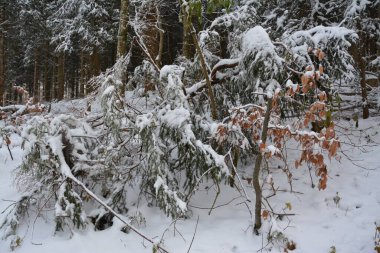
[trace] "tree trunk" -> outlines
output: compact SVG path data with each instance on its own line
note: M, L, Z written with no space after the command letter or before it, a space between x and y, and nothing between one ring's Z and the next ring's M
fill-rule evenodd
M57 76L57 89L58 87L57 94L57 98L58 100L62 100L64 99L65 87L65 53L63 52L61 52L58 57Z
M153 2L147 2L140 7L139 14L136 21L143 24L139 30L141 34L138 34L140 46L142 46L142 49L146 55L153 64L157 65L158 69L159 69L157 62L157 56L159 55L159 51L160 43L157 43L159 36L160 36L158 28L159 24L159 19L158 14L159 16L158 8L157 4Z
M183 10L186 8L182 8L182 12L183 32L183 45L182 52L184 57L188 59L190 59L193 57L194 53L194 45L192 44L191 25L191 17L189 17L189 14L185 11Z
M51 73L51 65L48 63L50 62L49 55L49 41L46 41L45 44L45 59L44 74L43 95L45 100L47 101L51 101L51 83L49 78ZM54 66L54 63L53 64Z
M34 73L33 92L33 103L35 104L39 102L40 100L40 95L39 78L40 73L39 68L40 61L39 63L40 58L39 53L40 55L39 48L36 48L35 53L34 69Z
M80 57L80 72L79 89L79 97L82 98L85 96L85 84L87 80L86 79L87 74L86 73L86 63L85 58L86 60L85 53L82 49Z
M365 62L362 56L363 55L359 56L360 60L358 62L360 74L360 79L361 91L363 106L363 119L365 119L369 118L369 103L367 97L367 90L366 79L365 66Z
M208 4L208 0L203 0L201 1L202 7L201 9L202 13L202 24L203 30L205 30L208 24L207 13Z
M239 148L240 147L234 147L233 150L233 158L232 165L235 169L232 170L229 179L229 183L231 187L234 187L235 183L235 179L236 173L237 168L240 155Z
M163 30L161 14L157 5L156 7L157 23L159 31L159 48L157 56L155 60L158 67L161 68L162 66L162 58L164 46L164 30Z
M198 40L195 29L194 28L190 22L191 33L196 49L198 53L201 65L202 72L206 81L211 110L212 118L216 121L218 117L217 113L215 97L212 89L210 77L208 73L208 69L205 61L203 53L198 42Z
M128 30L129 10L129 0L121 0L120 13L120 17L118 33L117 50L117 59L118 59L126 54L127 50L127 40Z
M215 99L211 84L210 75L209 77L208 69L204 57L203 53L198 42L196 31L193 25L191 20L191 16L188 11L188 3L185 1L181 2L182 6L181 7L182 21L184 25L184 29L186 26L187 31L184 31L184 36L190 36L195 46L195 48L199 56L201 67L202 72L206 81L206 84L208 92L212 117L215 121L218 118ZM185 55L191 52L186 51L191 48L185 48L186 43L184 38L184 49L183 53L186 58L190 59L192 55Z
M51 97L52 99L56 99L58 97L57 92L58 94L57 76L57 60L55 57L53 61L52 71L51 88Z
M98 48L95 46L91 55L91 65L92 73L91 77L97 76L101 73L100 58Z
M358 32L359 38L359 40L355 46L354 44L351 48L352 54L355 61L356 62L359 73L360 82L362 99L363 105L362 107L363 111L363 119L367 119L369 116L369 104L367 98L366 75L365 70L366 72L366 63L363 57L365 57L365 48L366 44L365 35L362 31L362 25L360 21L361 20L357 20L357 25L356 27Z
M253 175L253 185L254 187L256 200L255 201L255 220L254 229L258 234L258 231L261 227L262 224L261 219L262 194L261 188L259 180L261 165L263 157L261 153L261 151L259 151L259 153L256 159L255 164ZM261 138L262 143L266 143L268 127L269 123L270 115L272 107L272 98L269 98L267 104L267 109L265 115L263 124L263 128Z
M5 95L4 97L5 89L5 52L4 37L5 37L2 29L0 29L0 105L2 105L6 102L2 100L4 99L5 101ZM2 8L0 8L0 23L3 23L4 21L4 13Z
M84 81L86 82L92 78L92 77L97 76L101 73L100 60L98 49L97 47L94 47L93 51L88 58L89 58L89 64L88 62L89 67L88 71L87 69L88 76L86 80ZM86 94L89 94L93 92L95 87L88 85L86 87Z

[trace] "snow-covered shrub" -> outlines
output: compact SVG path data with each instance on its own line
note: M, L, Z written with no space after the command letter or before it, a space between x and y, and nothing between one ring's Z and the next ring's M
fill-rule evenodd
M3 233L1 239L8 241L12 250L21 245L22 238L17 234L18 227L23 221L24 223L24 218L28 211L30 205L33 204L33 200L29 194L23 196L8 209L8 208L3 212L7 212L4 219L0 222L0 229Z
M340 78L348 80L351 80L355 78L356 71L353 65L353 60L348 51L349 47L358 39L357 34L352 30L342 27L332 27L318 26L307 30L297 31L292 33L286 32L282 35L282 40L292 53L293 58L297 66L313 66L313 59L310 58L310 48L317 48L322 50L326 54L325 65L326 71L334 81Z
M216 64L220 58L221 52L221 48L220 50L221 45L220 41L221 39L219 34L215 31L211 31L207 30L209 31L203 31L199 33L200 46L201 46L205 59L207 65L211 66Z
M238 6L233 10L215 19L210 26L210 30L215 31L219 34L221 40L226 40L225 44L221 46L223 51L229 51L228 53L233 57L237 57L241 48L240 43L242 34L259 23L259 20L256 9L257 5L257 2L253 0L246 0L245 3Z
M244 65L244 69L246 69L248 73L248 78L258 78L264 81L275 78L279 75L282 70L282 65L284 61L276 52L276 48L273 44L265 30L260 26L256 26L245 33L243 37L242 44L242 53L243 51L242 61ZM271 71L267 70L271 69Z
M69 176L75 170L74 165L80 157L83 157L84 145L89 145L90 143L73 142L73 135L78 127L83 127L81 132L84 134L89 134L89 129L78 120L69 116L61 116L54 119L46 117L38 117L32 118L28 125L24 130L22 135L24 139L24 147L26 151L26 156L17 173L17 182L22 191L27 192L31 198L36 199L36 206L47 205L52 206L55 202L56 230L62 230L67 221L71 221L78 228L86 225L86 215L83 206L83 200L81 199L79 189L75 187ZM47 203L43 204L44 200Z
M165 95L165 102L151 112L137 117L136 122L141 140L143 149L147 157L143 163L146 167L143 187L154 193L159 206L168 214L174 217L185 216L187 208L186 203L194 192L199 180L206 174L210 174L212 179L217 183L219 183L223 174L227 174L228 170L224 161L224 157L217 154L211 146L203 143L204 142L195 131L194 116L191 112L186 98L182 89L183 84L177 75L173 75L169 74L167 88Z
M134 73L131 79L128 83L127 86L128 89L134 89L139 95L143 95L147 93L149 91L155 90L157 83L158 85L159 78L156 70L152 64L148 61L143 60L143 64L135 68Z

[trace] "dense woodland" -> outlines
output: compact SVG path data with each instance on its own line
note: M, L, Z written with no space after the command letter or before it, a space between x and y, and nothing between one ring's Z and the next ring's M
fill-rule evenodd
M87 81L113 65L118 57L131 50L133 59L129 65L125 80L133 74L133 70L147 58L138 43L133 43L134 37L141 39L150 55L158 67L176 62L181 56L192 60L196 51L190 31L193 26L197 33L205 28L210 32L218 32L219 45L214 54L221 58L227 58L232 54L229 50L229 34L231 27L212 25L213 21L225 13L231 13L245 2L228 0L194 1L189 18L183 17L179 2L174 0L140 1L37 1L30 0L10 1L3 0L1 4L0 65L0 95L3 105L15 103L19 95L14 87L22 87L34 98L34 102L79 98L91 93L95 90ZM338 26L353 29L358 35L349 48L349 52L354 60L354 66L363 87L366 72L371 72L378 77L379 10L378 1L258 1L248 3L253 9L248 18L250 23L262 25L268 32L273 40L283 37L285 33L309 29L318 26ZM365 100L366 92L363 88L362 92Z
M17 247L17 227L28 208L38 208L42 205L55 206L56 231L68 228L84 229L89 222L100 230L112 225L112 217L118 217L129 229L139 232L119 215L127 215L131 204L127 196L130 188L140 189L140 197L175 219L189 217L188 204L201 183L208 182L218 189L215 199L209 199L213 207L223 184L238 189L244 198L253 220L252 230L259 235L263 219L276 215L276 211L263 209L262 194L275 188L266 189L260 182L264 181L273 186L268 163L280 164L292 192L292 169L300 167L314 169L318 190L326 189L329 171L326 160L337 158L340 142L335 131L334 121L341 117L359 122L360 117L366 118L379 113L380 23L380 0L91 0L0 0L0 115L6 124L0 130L5 143L9 144L8 134L18 132L22 137L25 157L15 176L17 182L27 192L0 227L6 229L6 237ZM49 103L78 99L87 99L88 107L79 115L51 115ZM295 162L287 158L287 144L299 147ZM252 209L246 190L245 181L254 188L255 200ZM243 165L252 167L249 177L238 176ZM154 250L166 251L162 244L154 243ZM17 119L22 116L26 124L19 128Z

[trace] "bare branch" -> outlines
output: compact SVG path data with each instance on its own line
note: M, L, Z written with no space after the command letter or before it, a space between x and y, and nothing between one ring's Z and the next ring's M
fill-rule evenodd
M187 252L188 253L189 253L194 240L197 229L198 224L199 220L199 216L198 216L194 232L191 243Z

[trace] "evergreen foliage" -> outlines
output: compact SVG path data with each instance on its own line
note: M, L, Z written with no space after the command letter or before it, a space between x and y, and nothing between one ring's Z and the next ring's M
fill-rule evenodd
M318 189L326 189L328 172L323 153L330 158L335 157L340 145L334 131L333 115L339 95L338 84L342 79L358 88L358 73L363 71L351 51L360 42L370 42L370 49L360 51L359 59L364 57L370 71L378 71L379 22L370 10L379 5L379 1L353 1L348 4L337 1L298 1L250 0L180 1L174 5L172 1L130 1L128 53L115 59L116 31L118 20L118 2L103 0L59 0L49 1L17 0L14 5L20 12L20 18L9 12L9 6L3 7L13 27L1 25L1 29L7 30L8 50L3 57L16 59L7 62L7 81L34 80L34 94L40 93L40 87L54 94L59 91L73 97L90 93L91 107L80 115L56 115L45 112L38 116L28 117L21 134L25 156L15 175L19 188L25 193L9 212L0 227L4 232L4 239L11 238L11 243L17 244L17 226L26 218L27 210L31 208L37 211L46 206L55 207L56 231L88 228L91 222L99 231L112 225L114 215L129 215L129 208L138 201L157 206L167 215L174 219L189 217L189 204L201 184L218 186L226 182L235 187L236 166L241 161L250 164L255 160L254 177L256 194L260 196L259 178L264 176L260 171L261 161L276 157L285 164L287 179L291 182L291 168L283 154L286 142L292 140L301 148L300 156L295 165L314 167L319 180ZM177 50L188 42L189 34L192 40L188 47L198 46L193 57ZM218 103L216 117L211 113L213 93ZM10 129L0 129L0 137L5 139ZM172 34L177 31L184 34L182 40ZM256 202L259 210L257 219L261 219L261 203ZM164 20L179 20L174 24L166 24ZM15 66L17 61L23 61L23 68ZM132 191L139 192L138 197L130 196ZM159 49L157 41L166 45ZM362 104L368 103L364 94ZM103 70L100 75L95 69ZM8 108L0 107L0 112Z

